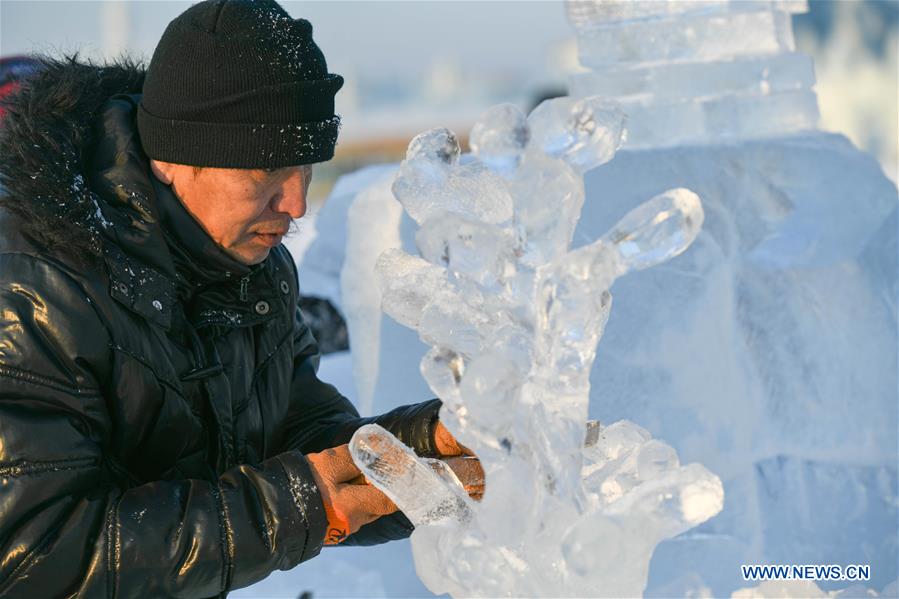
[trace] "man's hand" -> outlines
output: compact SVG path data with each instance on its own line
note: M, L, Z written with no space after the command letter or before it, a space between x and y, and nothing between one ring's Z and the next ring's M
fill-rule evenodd
M349 452L348 445L346 444L318 453L309 454L305 456L310 465L313 476L321 494L328 521L328 528L325 541L326 545L338 544L348 536L358 531L362 526L397 510L396 505L376 487L365 483L360 471L355 465ZM363 484L354 484L357 480Z
M435 446L442 460L447 463L462 483L466 491L472 499L478 501L482 499L485 488L485 474L480 462L472 451L458 442L444 425L439 420L435 427L434 434Z
M435 426L434 433L434 439L436 448L438 453L441 457L448 456L457 456L462 455L475 456L472 451L458 442L444 425L438 420Z

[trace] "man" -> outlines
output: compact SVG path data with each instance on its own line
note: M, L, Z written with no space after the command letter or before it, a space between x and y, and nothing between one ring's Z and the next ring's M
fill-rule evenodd
M102 67L49 59L9 105L0 146L0 400L0 597L203 597L220 596L317 555L324 542L370 544L408 536L412 525L385 496L362 480L344 445L359 426L375 420L423 456L458 455L464 451L437 420L439 400L403 407L374 419L363 419L335 388L317 379L318 349L297 308L297 272L281 240L292 220L302 217L313 163L331 159L339 125L333 102L343 78L329 73L306 20L294 20L272 1L220 0L196 4L169 24L145 73L130 62Z

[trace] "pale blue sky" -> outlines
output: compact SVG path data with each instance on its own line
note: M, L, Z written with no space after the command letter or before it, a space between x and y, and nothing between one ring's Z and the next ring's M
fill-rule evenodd
M332 70L352 70L376 77L383 75L414 75L427 69L436 60L455 59L463 69L488 70L543 68L550 48L572 36L561 0L530 2L468 2L456 1L430 2L341 1L329 0L307 2L289 1L282 3L292 16L307 18L314 24L314 38L325 52ZM85 48L93 55L103 50L105 38L103 14L110 2L72 1L0 0L0 52L4 55L43 50ZM149 57L167 23L192 3L176 1L128 1L128 48Z

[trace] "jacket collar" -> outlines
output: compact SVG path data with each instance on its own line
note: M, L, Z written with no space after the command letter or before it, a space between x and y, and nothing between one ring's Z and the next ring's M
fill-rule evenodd
M104 255L112 280L112 296L138 314L167 329L171 328L174 305L178 301L185 305L188 318L197 326L212 324L228 326L249 326L278 315L283 308L277 297L277 288L271 277L269 259L254 267L248 267L231 258L214 242L174 195L170 188L156 179L141 148L134 121L140 95L121 95L110 98L97 121L96 144L92 155L90 185L98 196L98 206L103 218Z
M228 256L212 239L172 192L171 188L153 177L161 226L179 276L187 279L192 287L200 287L217 282L223 282L235 277L240 278L251 273L252 269Z

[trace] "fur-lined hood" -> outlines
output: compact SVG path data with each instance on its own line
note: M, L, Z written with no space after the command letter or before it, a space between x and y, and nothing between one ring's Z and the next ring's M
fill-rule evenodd
M103 217L96 196L87 186L95 121L105 103L114 95L141 93L145 72L143 65L127 59L104 65L79 62L77 56L61 59L41 58L41 69L5 104L8 111L0 129L0 205L22 219L23 233L51 252L62 249L69 255L98 258L101 253L100 231Z

